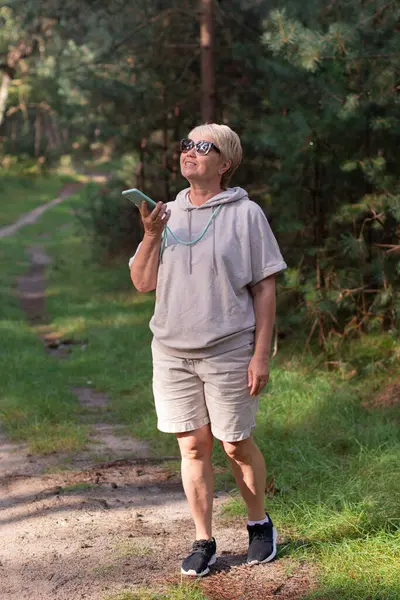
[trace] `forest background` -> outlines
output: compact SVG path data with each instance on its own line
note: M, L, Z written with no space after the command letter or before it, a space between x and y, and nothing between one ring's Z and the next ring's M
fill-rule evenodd
M185 185L178 171L178 144L192 126L203 121L227 122L242 138L245 159L233 183L244 186L267 214L290 268L280 280L278 333L289 335L300 328L331 354L342 341L368 331L397 331L399 326L399 224L400 218L399 173L399 69L398 4L387 2L269 2L251 1L119 2L43 1L39 3L14 0L1 7L0 54L0 115L3 169L19 161L37 161L43 170L94 151L118 158L122 165L115 174L123 185L136 186L167 202ZM141 236L137 215L119 200L120 185L93 200L91 213L96 239L109 255L122 254Z

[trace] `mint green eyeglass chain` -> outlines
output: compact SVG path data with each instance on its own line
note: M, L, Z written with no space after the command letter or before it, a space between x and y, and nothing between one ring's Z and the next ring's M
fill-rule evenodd
M202 233L197 237L193 240L189 241L185 241L178 238L170 228L166 225L165 225L162 236L162 241L160 251L160 257L162 257L164 251L166 246L167 239L168 233L175 239L177 243L182 245L189 246L193 245L201 240L205 235L213 219L215 218L222 207L221 204L212 214L209 219Z

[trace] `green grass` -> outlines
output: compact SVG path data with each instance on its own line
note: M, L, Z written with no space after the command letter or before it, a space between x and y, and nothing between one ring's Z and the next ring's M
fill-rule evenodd
M280 560L306 560L317 567L319 578L317 590L304 597L334 600L392 600L400 598L399 536L400 498L400 449L398 408L365 409L361 402L372 397L398 370L399 346L395 339L384 335L364 338L347 345L340 359L343 367L334 373L321 370L318 353L301 361L292 346L282 347L272 366L271 382L262 397L255 436L267 462L269 476L273 476L278 492L266 502L282 537ZM94 387L109 394L110 402L105 416L110 422L121 423L133 434L150 441L155 454L177 454L175 438L157 432L151 389L151 364L149 320L153 311L153 294L134 295L126 264L101 267L93 263L85 234L77 227L72 210L82 203L83 193L45 213L38 224L0 242L0 298L3 314L0 324L3 345L0 402L3 426L12 438L26 440L34 451L43 452L62 449L79 450L85 443L87 431L80 423L82 412L70 388L91 382ZM46 355L34 332L26 324L11 289L16 277L27 268L24 245L37 242L43 232L53 234L39 242L54 259L48 270L47 308L54 328L65 336L88 341L86 348L74 344L68 360L60 361ZM245 517L244 505L234 496L226 508L227 516ZM227 471L217 476L218 486L234 488L232 476ZM216 444L214 458L218 467L227 466L221 450ZM112 600L140 598L135 590L127 593ZM172 595L154 597L176 600L180 588L174 588Z
M0 304L2 308L0 320L0 331L2 342L2 351L0 355L0 367L2 375L0 379L0 415L3 428L11 439L27 441L31 452L46 453L57 451L75 451L83 448L87 437L87 428L80 423L81 409L68 381L68 374L64 372L60 360L46 355L43 345L33 330L28 326L19 305L15 290L16 278L28 268L28 261L25 252L25 245L38 243L37 237L42 231L43 220L40 225L28 226L14 236L2 239L0 243ZM60 216L70 214L65 209L60 207ZM47 220L46 224L50 232L53 226Z
M134 556L138 556L142 557L151 555L154 551L151 545L146 544L144 540L127 540L122 538L114 543L113 548L113 552L115 556L119 559L126 558Z
M50 174L46 177L29 176L19 175L1 175L0 182L0 227L14 222L23 214L32 210L38 206L46 203L56 198L64 183L71 180L71 178Z
M317 555L318 561L321 565L321 578L322 588L308 597L315 599L328 598L333 600L337 598L343 598L377 600L396 600L400 597L399 590L400 569L398 565L400 542L398 534L387 534L383 531L357 540L343 540L341 544L323 545Z
M357 379L350 383L322 372L312 372L293 361L289 368L274 370L269 391L263 396L255 437L267 461L268 469L279 491L266 503L284 540L280 552L281 557L288 556L311 561L319 567L321 588L308 598L366 600L393 600L400 597L400 563L394 559L400 550L399 522L400 518L400 449L398 409L365 410L360 402L373 393L378 381ZM243 502L235 498L225 508L227 515L245 516Z
M147 589L132 590L128 590L113 594L104 596L104 600L207 600L207 598L201 590L196 582L184 583L173 586L168 586L165 591L161 593L153 592Z

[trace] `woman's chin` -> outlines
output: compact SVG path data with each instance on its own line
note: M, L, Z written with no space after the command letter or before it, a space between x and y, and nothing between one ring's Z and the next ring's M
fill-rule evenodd
M189 181L190 183L195 182L197 182L202 179L195 173L192 171L188 169L185 169L181 171L183 177Z
M183 166L181 170L183 175L183 176L187 177L192 175L196 173L196 167L186 166L187 165Z

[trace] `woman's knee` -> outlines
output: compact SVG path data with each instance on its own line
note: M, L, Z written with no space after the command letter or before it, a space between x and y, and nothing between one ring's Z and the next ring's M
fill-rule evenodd
M210 427L211 426L207 425L196 430L189 432L176 434L178 441L182 458L193 460L200 460L211 457L213 442L213 438Z
M251 459L254 443L251 437L250 438L236 442L227 442L221 441L221 444L227 456L232 460L240 462L247 462Z

